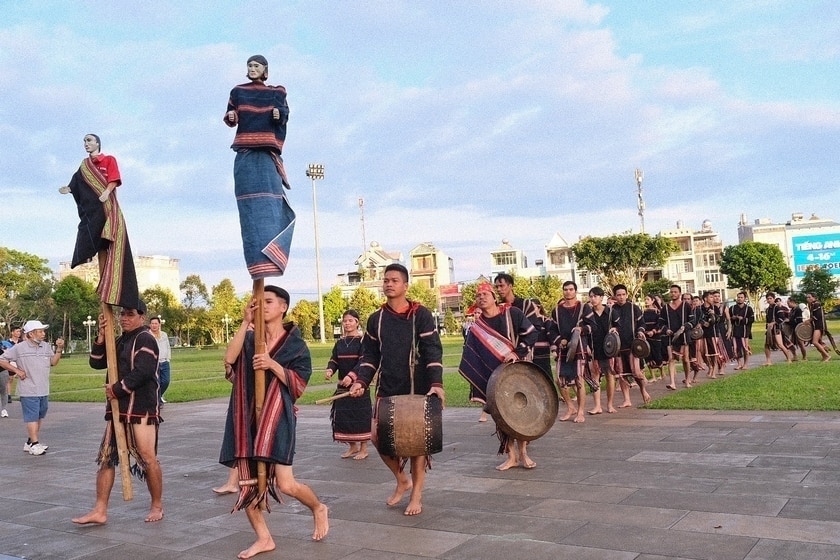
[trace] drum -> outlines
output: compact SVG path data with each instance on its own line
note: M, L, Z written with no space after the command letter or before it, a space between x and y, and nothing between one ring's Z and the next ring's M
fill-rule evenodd
M698 325L692 328L690 332L690 338L693 340L698 340L702 338L703 338L703 328L702 326L698 324Z
M442 451L442 402L437 396L415 395L399 395L381 398L377 401L376 420L377 439L376 446L380 454L393 457L409 457L431 455Z
M813 339L814 329L812 324L809 320L799 324L795 329L795 334L797 339L802 342L809 342Z
M503 433L515 439L526 441L537 439L549 431L555 422L559 408L559 400L554 384L539 367L532 363L520 361L502 364L495 369L488 382L486 411L490 413L498 429Z
M619 355L621 346L620 335L616 332L609 332L606 336L604 342L604 352L609 358L613 358Z
M574 361L576 355L580 344L580 334L579 330L574 330L571 337L567 347L566 358L566 362L570 362Z
M646 340L637 338L632 341L631 346L631 350L634 356L638 358L646 358L650 355L651 349L649 342Z

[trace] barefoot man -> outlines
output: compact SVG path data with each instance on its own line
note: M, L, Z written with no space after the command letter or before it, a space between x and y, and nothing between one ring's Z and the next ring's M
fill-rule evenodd
M257 459L267 463L268 493L279 502L279 492L295 498L311 510L314 520L313 540L321 541L329 530L328 509L308 486L297 481L293 475L292 462L295 450L295 434L296 426L295 401L303 394L311 374L311 356L298 328L292 323L283 323L289 304L289 293L278 286L265 285L263 297L266 345L266 353L256 355L253 325L257 303L252 299L245 308L241 325L226 350L225 361L231 365L233 390L231 395L219 463L237 469L241 494L233 510L244 509L257 538L249 548L240 552L238 558L245 559L276 548L260 506L268 501L268 495L259 495L257 484ZM265 399L259 426L254 415L255 371L261 369L266 377Z
M625 376L631 375L638 385L642 397L645 404L649 403L651 398L646 389L646 379L641 370L639 359L631 351L631 344L634 338L645 339L645 332L642 318L643 314L640 308L635 303L628 301L628 294L626 286L618 283L613 289L613 294L616 300L612 307L612 321L611 330L618 332L621 342L620 354L615 358L613 367L617 374ZM622 407L629 406L631 403L624 403Z
M141 299L135 309L122 307L119 319L123 334L116 339L118 383L104 385L108 401L106 405L106 428L97 459L99 466L96 482L96 500L93 509L86 515L72 519L77 524L106 524L108 504L115 477L115 468L119 461L112 420L111 399L117 399L119 404L119 421L125 424L129 455L135 462L131 469L141 480L145 479L151 499L150 512L145 518L145 522L156 522L162 520L164 516L162 501L162 471L156 455L159 425L162 421L159 404L158 355L157 341L144 324L146 307ZM112 327L101 313L99 319L100 330L91 350L90 365L93 369L107 369L107 362L104 331Z
M480 396L482 402L486 402L487 384L492 374L500 364L527 359L531 353L537 338L537 332L531 323L518 308L510 306L499 307L496 303L493 287L487 282L478 285L476 296L476 306L479 311L465 341L459 372L471 385ZM513 440L506 434L498 432L501 444L499 453L508 452L508 459L495 469L502 471L521 465L526 468L534 468L537 464L527 456L527 441Z
M361 396L378 370L377 398L408 394L435 395L444 402L442 355L442 347L433 316L429 310L417 302L408 300L406 296L409 278L407 269L402 264L394 263L386 266L383 281L383 291L387 301L369 317L363 341L363 354L356 371L349 372L340 384L350 388L351 397ZM396 489L386 502L387 506L394 506L400 502L406 492L410 491L410 498L403 515L414 516L422 512L422 496L426 467L431 464L429 455L404 458L379 454L396 479ZM403 469L406 461L411 461L411 478L407 476ZM414 384L412 388L412 369Z

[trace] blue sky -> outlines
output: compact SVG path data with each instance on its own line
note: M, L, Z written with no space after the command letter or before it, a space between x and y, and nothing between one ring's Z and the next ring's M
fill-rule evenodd
M323 289L327 290L337 274L351 270L363 246L358 198L365 198L365 239L405 254L420 242L432 242L455 259L456 280L471 280L489 269L489 253L505 238L535 261L556 231L571 243L584 235L604 235L639 229L633 169L643 168L647 232L673 228L678 219L695 228L708 218L726 243L736 243L739 215L785 221L796 211L838 219L840 118L840 7L834 2L586 2L581 0L512 2L150 2L116 2L4 2L0 8L0 129L10 146L0 160L1 244L47 257L53 267L70 259L77 221L72 200L57 193L85 157L81 137L91 131L103 137L103 151L118 157L124 183L119 192L135 254L161 254L180 259L182 276L198 272L209 286L229 277L242 292L251 288L242 257L232 178L232 132L221 121L230 88L244 80L246 58L259 52L269 59L269 82L287 86L291 113L284 156L293 186L288 198L299 216L287 276L278 281L298 297L315 298L315 274L312 191L304 171L310 162L324 163L327 177L317 185Z

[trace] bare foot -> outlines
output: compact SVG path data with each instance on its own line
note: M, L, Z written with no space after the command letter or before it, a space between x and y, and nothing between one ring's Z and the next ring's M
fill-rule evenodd
M224 495L239 492L239 488L231 486L226 484L216 488L212 488L213 492L220 495Z
M149 513L144 520L146 522L156 522L161 521L164 517L164 512L162 507L156 507L152 506Z
M272 538L270 536L266 539L259 539L247 549L240 552L236 557L240 559L246 559L251 558L261 553L271 551L275 549L275 544Z
M684 384L686 385L686 388L690 388L693 386L691 385L693 384L689 383Z
M536 467L536 462L534 462L531 458L526 456L522 462L522 466L527 469L532 469Z
M511 468L519 466L519 461L515 458L509 457L505 462L495 467L498 471L505 471Z
M313 511L314 523L315 527L311 538L316 541L320 541L326 536L329 531L329 522L328 515L329 511L326 505L322 504Z
M581 414L577 414L579 415L576 415L573 421L575 423L581 423L585 422L585 417Z
M617 412L617 411L613 406L609 406L607 410L608 413L612 414Z
M397 504L401 501L403 496L405 492L411 490L412 486L411 479L404 475L402 479L398 479L396 488L393 494L386 501L387 506L393 506Z
M487 422L487 414L484 412L482 412L478 420L478 422Z
M831 357L829 356L827 356L820 361L822 362L829 362L831 359Z
M359 452L359 448L356 447L351 445L348 450L341 454L340 457L343 458L347 458L351 457Z
M362 460L367 458L368 457L368 453L369 452L365 451L364 452L360 452L353 457L354 460Z
M625 408L632 407L632 402L628 401L626 401L620 405L619 408Z
M652 400L650 394L646 391L644 391L643 394L643 399L645 404L649 404L651 401Z
M76 524L85 525L89 524L98 525L104 525L107 521L107 514L104 512L99 512L94 510L83 516L74 518L71 521Z
M559 418L560 421L566 421L569 419L573 416L577 414L577 410L575 409L567 409L567 410L566 414Z
M603 410L600 408L596 408L598 409L593 409L588 411L588 414L593 415L595 415L602 414Z
M412 516L419 515L422 511L422 505L420 501L412 498L409 503L404 512L404 515L408 516Z

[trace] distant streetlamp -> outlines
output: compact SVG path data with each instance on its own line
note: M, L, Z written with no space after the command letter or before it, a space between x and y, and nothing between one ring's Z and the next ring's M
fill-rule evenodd
M222 318L222 322L225 326L226 342L227 345L229 342L229 326L231 319L229 315L230 314L225 313L224 317Z
M88 352L90 353L92 349L91 340L91 328L97 324L96 320L92 319L91 315L87 315L87 320L83 321L83 325L87 327Z
M318 232L317 209L316 180L324 179L324 165L320 164L310 164L306 172L306 176L311 178L312 183L313 203L315 246L316 268L319 314L319 324L320 342L325 344L324 309L321 282L319 242Z

